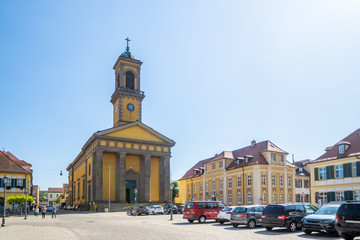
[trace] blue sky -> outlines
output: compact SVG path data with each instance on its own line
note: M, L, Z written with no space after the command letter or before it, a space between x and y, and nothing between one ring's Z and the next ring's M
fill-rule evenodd
M114 90L114 73L112 68L117 58L125 49L125 37L131 38L130 47L133 55L143 62L141 76L141 86L146 95L143 104L143 122L175 141L171 163L172 179L178 179L198 161L212 156L224 150L232 150L246 146L254 139L258 141L270 140L289 153L288 161L293 153L296 160L313 159L321 155L326 147L332 145L359 127L360 112L358 108L359 99L360 21L360 3L356 1L307 0L295 1L284 0L260 1L163 1L0 1L0 147L31 163L34 171L34 184L38 184L43 191L49 187L60 187L67 182L66 168L78 154L82 146L94 132L112 127L112 106L110 98ZM65 175L58 175L61 169Z

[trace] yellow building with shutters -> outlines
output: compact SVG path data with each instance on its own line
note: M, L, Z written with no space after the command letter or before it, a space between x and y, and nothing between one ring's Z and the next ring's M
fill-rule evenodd
M312 162L308 163L308 167L310 167L312 204L326 204L333 201L355 200L360 201L360 129L358 129L334 145L325 149L325 153Z
M249 146L233 151L225 151L210 158L200 161L188 171L179 181L179 196L175 201L183 203L192 200L214 200L221 201L229 205L269 204L270 203L284 203L294 201L295 195L294 187L295 185L295 173L296 167L286 160L287 153L278 147L270 141L265 141L257 143L253 140Z
M7 197L13 196L26 195L26 190L30 197L32 194L32 175L31 164L28 163L22 160L20 160L11 153L10 152L0 151L0 205L3 206L4 202L4 187L5 187ZM12 208L12 205L6 203L6 208L8 209ZM7 186L4 185L4 179L5 175L7 178Z
M155 202L169 202L171 147L175 146L175 142L141 122L142 110L142 101L145 97L144 92L140 90L140 68L143 63L132 56L127 45L126 50L117 60L113 68L115 72L115 90L111 98L113 106L113 127L93 134L85 144L77 157L67 168L69 175L69 190L70 204L74 205L87 206L95 204L99 206L103 205L109 201L116 203Z

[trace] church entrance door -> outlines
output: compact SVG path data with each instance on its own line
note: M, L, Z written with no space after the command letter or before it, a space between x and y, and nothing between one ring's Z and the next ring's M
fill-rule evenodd
M135 203L135 197L136 181L134 180L127 180L126 183L126 201L129 203Z

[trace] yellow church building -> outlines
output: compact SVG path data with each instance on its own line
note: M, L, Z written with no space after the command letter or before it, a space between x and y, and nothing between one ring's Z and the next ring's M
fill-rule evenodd
M253 140L250 145L243 148L232 151L225 151L210 158L200 161L191 168L185 174L179 181L179 196L175 201L182 203L193 200L199 201L210 200L214 200L221 201L229 205L244 205L278 203L294 202L295 196L295 181L296 175L295 171L297 167L289 163L286 159L288 153L278 147L270 141L265 141L257 143Z
M311 174L311 194L312 204L320 204L318 205L326 204L333 201L340 201L353 200L360 201L360 129L358 129L334 145L326 148L324 154L308 164Z
M94 203L100 205L108 201L115 203L158 202L169 202L171 147L175 146L175 142L141 122L142 110L142 101L145 97L144 92L140 90L140 70L142 62L132 57L128 43L126 51L120 55L113 67L115 71L115 90L111 97L111 102L113 106L113 127L93 134L84 145L76 158L67 168L69 175L69 190L70 204L87 206Z

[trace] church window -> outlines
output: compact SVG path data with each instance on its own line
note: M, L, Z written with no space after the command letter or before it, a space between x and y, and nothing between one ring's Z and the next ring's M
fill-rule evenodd
M232 195L230 193L228 197L228 202L231 203L232 203Z
M126 88L133 89L134 91L135 85L135 81L134 83L135 78L133 73L131 71L127 71L129 72L126 72Z
M252 203L252 196L249 192L248 197L248 203Z
M241 187L241 178L239 176L237 179L237 186L238 188Z
M212 165L212 166L213 171L216 167L216 164L214 162Z
M283 186L283 176L280 176L280 186Z
M266 175L262 175L262 185L266 185Z
M276 181L275 176L272 176L272 185L275 186L276 186Z
M219 168L222 168L223 166L223 162L221 160L219 163Z
M228 188L231 189L232 185L232 179L230 177L228 180Z
M291 177L288 177L288 186L291 187Z
M283 202L283 194L280 194L280 202Z
M223 187L223 180L220 180L220 188L222 191Z

